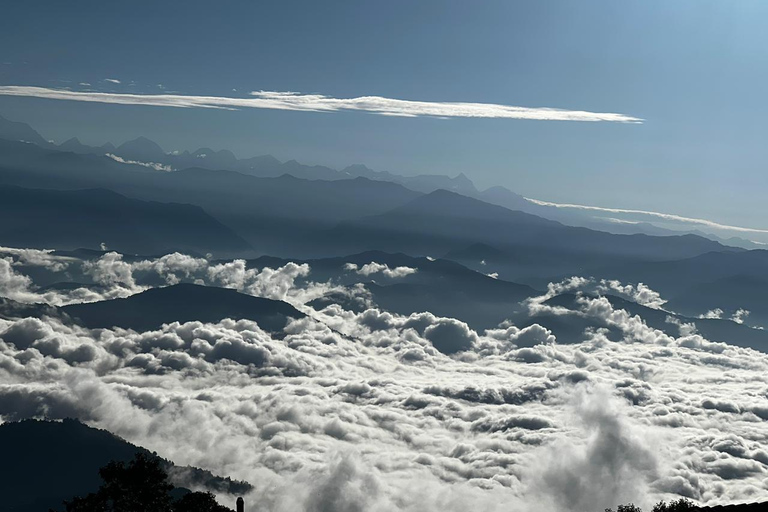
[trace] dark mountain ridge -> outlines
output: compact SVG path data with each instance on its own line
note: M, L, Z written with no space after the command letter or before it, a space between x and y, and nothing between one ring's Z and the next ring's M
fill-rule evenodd
M8 463L0 465L0 488L4 489L3 496L3 511L8 512L44 512L52 508L61 509L62 501L77 495L85 495L98 489L100 481L98 470L111 461L129 462L138 452L153 457L159 457L144 448L134 445L107 431L90 427L76 420L44 421L27 419L22 421L0 424L0 452ZM169 460L161 459L177 490L176 494L188 492L186 486L202 488L218 493L243 494L253 489L250 483L217 476L205 470L189 466L178 466Z
M107 189L67 190L46 190L0 185L0 215L5 220L0 226L0 240L5 245L24 247L74 249L83 247L99 248L102 243L111 249L122 252L147 254L180 251L224 254L239 253L250 250L249 245L231 230L197 206L186 204L164 203L131 199Z
M216 323L226 318L254 320L266 331L279 331L285 326L289 318L302 319L305 315L286 302L243 294L231 289L211 287L185 283L152 289L121 299L115 299L91 303L81 303L61 307L60 310L88 328L110 328L116 326L141 332L160 328L164 323L197 321Z
M332 258L301 260L290 260L299 263L308 263L312 270L306 280L319 281L329 281L347 286L362 282L377 305L388 311L405 315L428 311L436 315L457 318L478 330L494 327L507 318L520 307L520 302L528 298L543 293L526 285L500 280L472 270L452 261L388 253L380 251L367 251L361 253ZM390 277L380 271L365 275L356 272L371 263L385 264L392 270L403 266L417 272ZM348 302L348 298L336 294L312 301L311 306L321 308L333 303L341 303L353 311L362 307ZM260 267L285 265L289 260L272 257L265 257L247 261L250 266ZM345 268L349 263L357 265L357 271Z

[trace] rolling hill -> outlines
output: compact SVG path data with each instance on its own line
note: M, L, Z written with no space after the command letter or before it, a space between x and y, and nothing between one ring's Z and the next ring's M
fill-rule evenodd
M109 328L114 326L141 331L156 329L165 323L194 321L209 322L217 322L225 318L254 320L265 330L278 331L282 329L289 318L301 318L306 316L285 302L247 295L230 289L210 287L183 283L176 285L151 289L126 298L64 306L60 309L83 325L90 328Z

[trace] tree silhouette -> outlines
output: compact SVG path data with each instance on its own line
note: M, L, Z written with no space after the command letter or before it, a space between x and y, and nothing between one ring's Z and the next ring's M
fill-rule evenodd
M169 481L160 458L138 453L133 460L128 463L112 461L98 471L103 482L97 493L91 493L84 497L76 497L69 501L64 502L66 512L232 512L229 508L219 505L216 501L214 495L209 492L197 492L187 493L175 501L169 493L175 488Z
M618 505L616 512L642 512L642 509L631 503L624 505ZM612 508L606 508L604 512L613 512Z
M683 512L692 511L696 509L696 505L691 501L684 498L680 498L680 499L673 501L668 504L666 502L662 501L658 503L653 507L652 512Z
M209 492L193 492L183 496L174 503L173 508L173 512L231 512L231 509L217 503L213 494Z
M691 512L698 509L696 505L691 501L681 497L680 499L673 501L668 504L664 501L660 501L653 507L652 512ZM618 506L616 512L642 512L641 508L630 503L628 504ZM612 508L606 508L604 512L613 512Z

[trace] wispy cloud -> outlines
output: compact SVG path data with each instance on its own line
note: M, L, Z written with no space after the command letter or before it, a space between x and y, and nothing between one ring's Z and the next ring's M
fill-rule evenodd
M610 208L573 204L548 202L529 198L525 199L538 205L551 207L595 211L610 213L629 214L648 216L672 222L694 224L704 226L715 229L748 233L757 233L768 234L768 229L750 228L723 224L704 219L694 218L658 212L629 209ZM615 222L633 222L616 219L609 219Z
M120 163L143 166L144 167L151 168L158 171L163 171L170 172L174 170L170 165L165 165L160 163L152 162L144 162L131 160L127 160L119 156L115 155L111 153L106 153L105 156Z
M237 110L243 108L251 108L317 112L360 111L389 116L408 117L526 119L530 120L641 123L642 119L618 113L605 113L538 107L534 108L486 103L414 101L372 96L352 98L337 98L316 94L304 94L292 92L256 91L250 93L250 97L245 98L167 94L131 94L76 91L30 86L0 86L0 95L45 98L50 99L117 104L188 108L207 108Z

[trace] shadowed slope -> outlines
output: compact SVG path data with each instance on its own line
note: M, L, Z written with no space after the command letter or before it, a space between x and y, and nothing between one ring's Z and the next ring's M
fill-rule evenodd
M0 465L0 487L5 490L2 500L4 512L44 512L51 508L60 509L63 501L77 495L85 495L98 489L100 482L98 469L111 461L129 461L138 453L152 456L151 452L141 447L136 446L105 430L91 428L75 420L51 421L24 420L0 425L0 451L2 458ZM208 471L197 468L176 466L165 459L163 463L174 484L178 486L177 493L189 492L183 486L198 486L219 492L244 493L253 489L250 484L213 475Z
M3 219L0 229L0 245L25 247L73 249L82 247L97 248L104 243L111 249L127 253L151 254L178 251L229 253L247 250L249 245L228 228L198 207L186 204L162 203L131 199L106 189L72 190L68 191L32 189L0 185L0 215Z
M68 305L60 309L89 328L109 328L114 326L142 331L157 329L165 323L195 321L216 323L226 318L251 320L257 322L264 330L277 331L284 327L288 318L301 318L306 316L289 304L281 301L247 295L230 289L201 286L192 284L180 284L161 288L155 288L126 298L90 303Z

